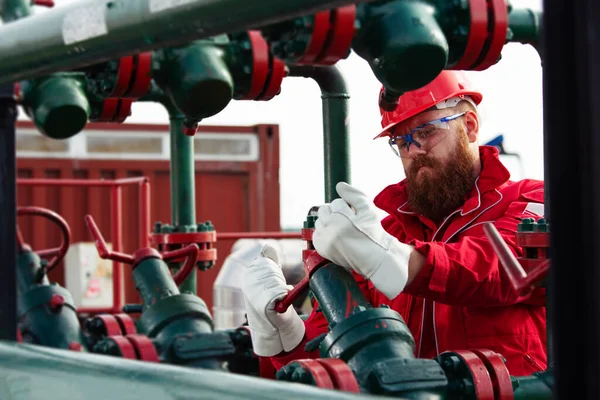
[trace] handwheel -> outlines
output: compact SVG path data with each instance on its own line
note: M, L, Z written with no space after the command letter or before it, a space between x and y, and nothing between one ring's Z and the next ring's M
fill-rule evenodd
M58 214L50 210L41 207L31 206L17 207L17 216L35 215L44 217L55 223L59 228L62 234L62 241L59 247L36 251L36 252L41 258L52 257L48 262L45 270L50 271L60 263L65 256L70 246L71 232L67 222ZM26 245L17 226L17 245L20 252Z

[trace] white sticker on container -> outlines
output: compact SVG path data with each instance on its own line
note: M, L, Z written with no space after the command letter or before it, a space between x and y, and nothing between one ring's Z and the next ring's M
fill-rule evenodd
M86 4L86 6L75 9L66 13L63 20L62 27L62 31L63 41L65 45L70 45L101 36L106 35L108 31L105 14L106 6L103 1L98 4Z
M149 0L149 9L151 13L161 12L162 11L173 8L189 4L196 2L198 0Z

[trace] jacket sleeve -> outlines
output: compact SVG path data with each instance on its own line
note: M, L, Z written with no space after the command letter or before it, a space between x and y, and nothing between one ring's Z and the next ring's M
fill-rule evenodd
M519 296L513 289L487 236L483 230L483 225L472 227L473 231L462 237L458 242L452 243L412 241L412 243L419 252L425 256L424 264L415 278L405 289L405 293L424 297L444 304L460 306L505 306L521 303L541 306L545 305L545 289L538 289L525 296ZM516 232L521 219L533 216L526 213L527 200L521 200L512 203L502 217L493 222L503 239L516 257L523 256L522 249L516 245Z
M324 315L320 310L316 299L313 303L313 308L308 318L304 321L306 329L303 341L292 351L285 353L281 353L275 356L270 357L272 365L278 370L289 363L296 360L310 358L312 359L320 357L318 346L315 350L309 352L305 350L306 344L311 340L316 338L320 335L329 332L328 323ZM370 303L370 298L368 286L368 282L353 271L353 275L362 292Z

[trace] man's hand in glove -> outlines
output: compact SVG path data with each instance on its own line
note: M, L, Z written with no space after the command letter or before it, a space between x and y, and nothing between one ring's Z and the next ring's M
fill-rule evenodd
M291 289L286 283L279 261L276 250L269 245L265 245L260 254L246 269L242 280L242 286L249 328L250 328L254 352L260 356L273 356L283 351L291 351L302 341L305 333L305 324L291 305L284 313L278 313L274 309L277 300L281 300Z
M340 182L336 186L337 192L341 198L320 207L312 238L314 247L321 256L343 267L350 268L371 281L375 287L391 300L401 293L407 283L409 272L408 267L410 256L415 247L400 242L384 230L378 217L375 206L361 191L344 182Z

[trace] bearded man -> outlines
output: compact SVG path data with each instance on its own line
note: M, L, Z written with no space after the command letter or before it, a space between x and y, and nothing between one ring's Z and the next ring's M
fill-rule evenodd
M527 295L520 295L514 291L483 229L485 223L492 222L517 258L523 255L523 250L517 246L515 237L518 225L523 218L539 218L543 216L544 182L530 179L514 182L500 160L496 148L478 145L480 123L477 108L484 96L471 87L463 73L444 70L436 79L424 87L404 94L393 111L381 110L383 131L375 138L387 138L394 152L401 160L407 179L387 187L371 202L363 192L341 181L336 188L340 198L320 207L313 237L314 247L321 256L352 271L364 294L373 306L387 305L401 314L415 339L415 357L432 358L445 351L478 348L490 349L502 355L511 374L515 376L524 376L546 369L546 322L545 289L540 288ZM318 350L309 353L304 350L306 342L327 331L327 322L316 306L304 322L291 307L281 315L274 311L274 304L288 292L274 249L266 248L247 270L243 285L249 325L256 354L269 358L276 370L296 359L319 357ZM390 214L380 222L375 207Z

